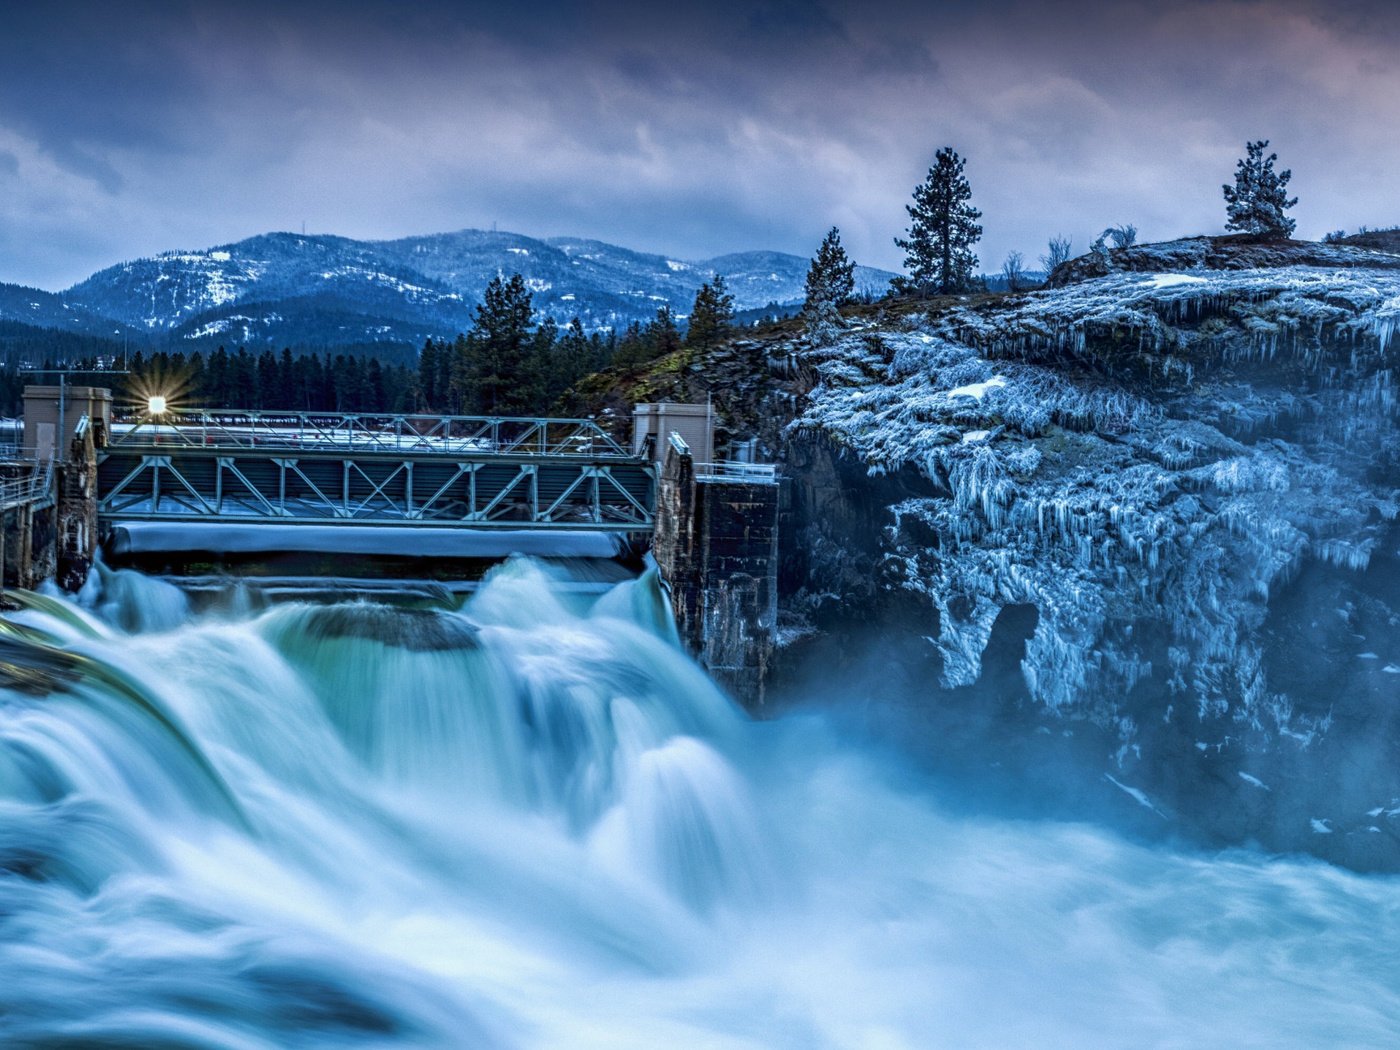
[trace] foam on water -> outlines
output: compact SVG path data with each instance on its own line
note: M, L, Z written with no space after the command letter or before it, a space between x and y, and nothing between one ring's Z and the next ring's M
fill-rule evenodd
M595 603L555 590L543 569L518 561L498 571L460 614L347 603L194 618L153 581L117 575L97 602L107 622L37 600L23 613L3 657L16 688L0 698L0 1036L4 1046L249 1047L618 1047L1394 1046L1400 1028L1400 884L1304 862L1239 853L1211 857L1143 848L1094 827L953 817L914 774L812 719L752 724L678 651L651 578L624 585Z

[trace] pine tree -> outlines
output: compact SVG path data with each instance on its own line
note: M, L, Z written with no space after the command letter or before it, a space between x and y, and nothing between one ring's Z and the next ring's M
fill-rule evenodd
M290 348L285 346L281 353L277 368L277 399L275 407L287 409L295 409L301 406L296 380L296 367Z
M206 402L207 379L203 355L196 350L189 359L187 390L192 401L201 405Z
M963 172L965 163L950 146L939 150L924 183L914 190L912 203L906 207L911 220L907 238L895 238L895 244L906 252L907 277L898 277L892 283L895 291L922 295L959 293L972 287L978 259L971 249L981 237L982 227L976 223L983 213L970 205L971 189Z
M258 356L255 373L255 392L256 407L260 409L275 408L285 408L278 396L278 377L277 360L270 350L265 350Z
M429 337L425 342L419 357L419 381L422 394L428 405L435 408L439 402L438 381L439 366L438 359L439 350L437 344Z
M617 334L615 329L609 329L606 339L600 332L594 332L589 339L588 365L584 374L600 371L607 367L611 364L617 348Z
M670 307L664 303L658 310L654 320L648 324L644 334L649 359L656 359L676 352L682 347L682 341Z
M1291 236L1296 226L1296 221L1286 216L1285 211L1297 204L1297 198L1289 199L1285 190L1291 178L1291 169L1276 173L1273 168L1278 154L1263 155L1269 144L1268 139L1246 144L1247 156L1238 160L1234 186L1223 185L1222 189L1227 205L1227 229L1251 234L1261 239L1285 239Z
M697 292L688 322L685 347L697 349L709 349L719 344L727 334L734 321L734 299L727 291L722 275L716 274L712 282L705 282ZM669 319L670 313L668 308L663 307ZM658 319L662 316L658 310Z
M521 373L516 385L517 403L520 407L520 414L538 415L543 413L548 402L552 400L553 377L558 336L558 325L551 317L545 317L535 330L528 343L526 355L522 362Z
M634 367L648 360L648 344L639 322L631 321L620 337L616 337L611 358L613 363L625 368Z
M474 326L465 341L465 355L459 355L460 368L454 378L464 408L469 414L510 415L524 409L520 387L525 368L532 312L531 296L522 276L518 273L505 280L499 275L488 284L481 303L477 308Z
M378 358L370 357L365 369L365 400L359 410L376 413L385 411L387 407L386 401L385 380L384 372Z
M591 361L592 349L589 338L580 319L576 316L571 322L557 344L548 398L551 403L591 371Z
M450 348L442 345L439 349L439 377L437 390L440 403L435 406L435 410L444 414L468 414L476 409L476 402L473 371L473 344L464 333L459 333Z
M449 345L446 339L439 341L437 357L437 373L435 391L437 400L434 404L434 409L443 413L451 413L461 410L453 399L452 388L452 380L454 365L457 357L455 342L463 342L465 337L459 333L453 345Z
M802 313L808 334L816 341L825 343L841 326L840 307L847 303L854 291L854 263L850 261L841 243L838 228L832 227L822 242L810 265L806 278L805 299Z
M244 409L257 406L257 377L256 360L247 352L246 347L240 347L236 355L231 355L229 376L230 396L229 408Z

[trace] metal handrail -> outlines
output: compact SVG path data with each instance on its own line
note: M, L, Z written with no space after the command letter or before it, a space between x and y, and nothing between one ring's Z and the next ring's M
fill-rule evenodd
M115 417L107 447L146 447L158 445L244 449L342 450L487 455L533 455L635 458L591 419L414 415L317 412L284 412L183 409L160 414L134 413Z
M42 467L37 462L32 472L25 477L0 479L0 506L6 509L47 498L51 493L53 481L53 461L51 457Z
M703 480L710 479L732 481L741 481L757 484L771 484L777 482L777 466L773 464L760 464L735 461L721 461L717 462L697 464L695 468L696 478Z

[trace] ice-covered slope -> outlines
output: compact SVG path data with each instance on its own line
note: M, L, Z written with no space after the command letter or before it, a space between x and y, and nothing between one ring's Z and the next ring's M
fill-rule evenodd
M1400 864L1390 811L1400 793L1400 770L1390 758L1400 741L1392 712L1400 698L1400 444L1393 364L1400 347L1400 270L1381 259L1376 266L1125 272L1024 296L983 299L858 325L830 347L792 346L792 361L816 380L786 438L791 447L823 441L872 479L846 483L845 502L887 498L878 535L841 535L831 514L806 513L798 551L822 552L798 606L831 605L832 549L865 547L886 594L912 597L948 691L977 682L997 626L1016 614L1034 624L1019 668L1027 698L1051 732L1086 722L1110 740L1105 772L1169 813L1211 808L1208 826L1242 828L1278 847L1313 847L1358 863ZM1265 828L1239 816L1266 791L1271 790Z

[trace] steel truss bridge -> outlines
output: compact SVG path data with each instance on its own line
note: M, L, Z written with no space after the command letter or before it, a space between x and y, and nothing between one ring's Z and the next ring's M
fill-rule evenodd
M590 420L566 419L185 410L115 419L106 445L98 454L98 514L103 527L127 521L225 520L251 522L589 529L639 533L652 531L656 478L651 463L630 453Z

